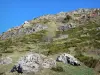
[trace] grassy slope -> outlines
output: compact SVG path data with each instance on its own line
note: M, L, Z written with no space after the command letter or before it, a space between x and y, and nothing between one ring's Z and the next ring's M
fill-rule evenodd
M58 72L57 70L57 72L49 69L45 69L37 73L36 75L94 75L95 74L93 70L94 69L89 68L82 64L82 65L78 67L76 66L68 65L58 62L57 65L62 67L64 70L63 72ZM13 63L8 65L0 65L0 73L6 72L4 73L7 75L15 75L18 73L12 73L14 74L10 73L9 72L12 67L16 62L14 61L17 61L19 57L27 53L20 53L16 52L13 54L12 55L10 54L5 54L9 56L11 55L12 59L13 57ZM55 55L51 56L54 58L57 56ZM30 74L28 75L32 75L34 74Z
M35 34L26 35L22 37L14 39L2 40L1 39L0 46L0 53L4 55L2 56L9 56L13 59L13 63L12 64L8 65L0 65L0 73L2 72L9 71L5 73L7 73L7 75L13 75L9 73L8 73L11 68L13 65L14 64L15 64L19 57L21 57L21 56L26 54L26 53L31 51L36 52L40 52L46 55L47 55L51 56L51 54L54 59L57 53L68 52L72 54L77 54L77 52L81 52L85 54L86 55L91 56L96 58L98 57L99 59L99 55L95 54L95 53L91 55L89 55L88 51L91 50L98 51L96 50L100 49L99 44L100 46L100 33L99 35L100 30L95 29L98 27L100 27L100 25L94 23L90 23L86 25L85 25L75 28L62 32L56 32L56 34L60 34L64 35L66 34L70 37L63 39L54 41L48 44L47 44L42 40L44 36L48 34L49 33L44 33L47 31L41 31ZM49 69L42 70L41 72L36 75L94 75L94 73L93 69L89 68L84 65L82 65L79 67L72 66L70 65L66 65L62 63L57 63L58 65L63 67L64 71L65 72L56 72ZM53 37L57 37L56 36L53 35ZM53 24L55 23L51 23L49 24ZM55 29L52 30L55 31ZM98 35L95 34L99 33L98 34ZM57 39L59 38L55 38Z

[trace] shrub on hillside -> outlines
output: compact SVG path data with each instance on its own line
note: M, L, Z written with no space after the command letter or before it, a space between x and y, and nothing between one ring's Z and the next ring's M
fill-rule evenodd
M94 59L93 57L84 56L84 55L80 53L81 54L74 56L77 58L87 66L91 68L94 68L99 60L98 59Z
M49 50L47 51L41 52L44 54L48 56L49 55L55 54L61 52L68 52L68 50L66 46L64 45L66 44L57 44L53 42L54 43L50 43L43 45L41 45L41 48Z
M67 15L62 22L65 23L69 22L72 18L70 15Z
M0 57L2 57L2 54L0 52Z
M53 54L55 54L61 52L66 52L67 50L67 49L64 44L53 44L49 46L49 48L48 55Z
M53 67L51 70L58 72L63 72L64 71L63 67L59 66L55 66L57 67Z
M0 42L0 46L1 50L0 52L3 52L6 53L4 52L8 53L6 52L11 53L13 52L13 50L9 50L7 49L11 47L10 46L14 45L12 39L5 39L7 40L2 40L4 41Z

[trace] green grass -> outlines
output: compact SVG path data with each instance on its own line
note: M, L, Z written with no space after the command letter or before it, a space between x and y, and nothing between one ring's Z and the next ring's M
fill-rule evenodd
M79 66L78 67L66 64L61 63L57 63L57 65L62 67L63 69L64 70L60 72L59 70L59 72L54 70L46 69L43 70L39 73L35 75L94 75L95 74L93 70L94 69L91 69L83 65Z
M2 53L2 56L8 56L12 58L12 60L13 60L11 64L5 65L0 65L0 74L4 73L6 75L13 75L13 73L10 73L10 71L12 68L17 62L20 57L26 54L26 52L18 53L20 52L16 52L12 53ZM14 74L15 75L18 73Z

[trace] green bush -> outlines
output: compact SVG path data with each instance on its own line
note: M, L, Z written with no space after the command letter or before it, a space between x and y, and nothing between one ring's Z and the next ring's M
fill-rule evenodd
M81 54L74 56L77 58L87 66L91 68L94 68L99 60L98 59L94 59L93 57L84 56L84 55L80 53Z
M48 47L49 48L48 55L53 54L60 53L58 52L63 52L67 51L67 49L64 44L53 44Z
M15 51L11 49L10 50L6 49L7 50L3 50L2 53L13 53Z
M41 30L43 31L39 31L39 32L27 35L26 35L20 39L21 42L26 43L30 42L35 43L38 41L42 41L42 39L46 32L45 30Z
M59 66L51 68L51 70L58 72L64 72L64 71L63 67Z
M2 54L0 52L0 57L2 57Z
M64 43L67 48L72 47L76 47L77 43L76 45L76 42L70 41L72 42L66 42Z
M10 53L14 52L11 50L9 51L8 48L13 45L14 45L12 39L7 39L2 41L1 40L0 45L1 51L0 52L5 52L3 53L7 52L12 52Z
M43 49L47 49L49 51L41 52L44 54L48 56L49 55L50 55L62 52L68 52L68 48L64 45L66 44L57 44L54 42L51 43L43 45L41 45L42 50Z
M69 22L72 18L70 15L67 15L62 22L65 23Z

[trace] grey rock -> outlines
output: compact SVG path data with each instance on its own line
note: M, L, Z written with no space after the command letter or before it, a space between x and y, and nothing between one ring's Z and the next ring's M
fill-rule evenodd
M43 54L34 53L30 53L26 55L22 57L21 57L16 65L18 66L20 64L23 70L23 73L29 73L34 72L35 73L43 69L44 68L51 68L55 66L56 66L56 61L51 58L50 59L48 58L47 60L46 56L42 55Z
M66 64L76 65L74 66L79 65L80 65L80 62L73 56L69 54L65 53L62 53L64 54L59 55L56 60L56 61L65 63Z
M5 39L18 36L22 36L27 34L31 34L35 32L36 32L47 29L48 27L44 25L40 24L37 24L33 26L29 23L27 22L25 22L25 24L21 26L10 29L6 32L1 35L1 39Z

